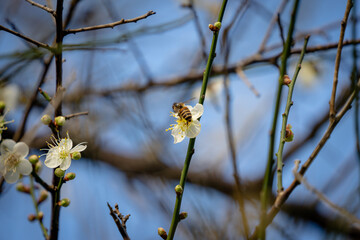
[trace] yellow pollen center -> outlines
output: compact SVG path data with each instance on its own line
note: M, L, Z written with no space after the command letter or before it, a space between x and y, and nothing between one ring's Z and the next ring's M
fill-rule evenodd
M14 153L10 154L9 154L5 160L5 163L4 163L6 171L11 171L11 169L14 173L16 168L16 167L20 161L18 155Z

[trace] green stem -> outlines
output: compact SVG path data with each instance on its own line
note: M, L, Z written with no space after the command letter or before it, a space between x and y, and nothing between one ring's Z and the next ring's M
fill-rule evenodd
M295 0L293 8L291 18L286 41L282 55L281 62L280 73L277 90L277 94L274 111L271 131L270 136L270 143L268 151L268 158L267 163L261 195L261 210L260 225L259 238L265 239L265 231L266 227L265 225L266 215L266 211L268 204L269 195L271 188L271 181L272 175L271 173L273 165L274 151L274 146L276 127L278 118L280 102L283 82L284 76L286 74L287 64L287 60L289 56L292 42L292 37L294 29L299 2L299 0Z
M283 118L282 123L281 134L278 152L277 153L277 185L278 192L279 194L282 190L283 192L282 177L283 161L282 157L284 145L285 143L286 127L289 114L290 110L290 107L293 105L292 98L293 91L298 74L301 68L301 65L306 51L306 47L310 36L307 36L305 39L302 51L291 83L289 85L289 89L288 94L287 101L284 114L282 116Z
M30 193L35 209L37 218L38 217L39 215L39 210L38 205L34 192L34 180L32 176L30 176ZM45 239L48 239L49 237L47 231L47 230L43 224L42 219L36 218L38 219L39 223Z
M213 37L209 55L205 71L203 77L203 81L200 95L199 99L199 103L202 104L204 103L206 91L207 86L209 77L211 72L211 68L213 61L215 57L215 53L218 37L219 31L213 31ZM184 191L187 176L192 156L194 152L194 147L196 138L191 138L189 141L187 152L179 184ZM177 194L176 199L172 220L170 228L168 235L167 240L173 240L177 226L179 222L179 215L181 204L182 198L182 194ZM221 8L219 13L218 22L222 21L227 2L227 0L223 0Z

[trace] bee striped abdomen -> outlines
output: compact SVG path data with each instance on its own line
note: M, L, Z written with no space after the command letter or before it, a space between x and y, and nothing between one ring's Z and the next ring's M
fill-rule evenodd
M192 120L192 115L190 111L187 107L184 107L180 109L178 113L179 117L184 119L188 122L191 122Z

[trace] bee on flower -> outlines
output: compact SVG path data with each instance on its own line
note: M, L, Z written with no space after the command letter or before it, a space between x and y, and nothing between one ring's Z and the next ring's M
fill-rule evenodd
M73 143L68 134L67 133L67 137L60 139L56 139L53 135L52 138L51 136L52 144L48 143L48 147L49 147L47 155L46 153L46 158L44 163L47 167L51 168L55 168L59 166L61 170L66 170L70 167L71 163L71 159L80 159L74 156L76 155L77 156L88 147L84 144L86 143L81 143L73 147Z
M198 103L193 107L189 105L185 105L185 104L181 102L179 103L174 103L172 107L174 111L170 115L176 118L176 124L171 124L169 128L165 130L167 131L171 130L171 134L174 138L174 144L178 143L184 140L185 136L189 138L195 138L199 134L201 129L201 125L198 119L202 116L204 110L203 105Z

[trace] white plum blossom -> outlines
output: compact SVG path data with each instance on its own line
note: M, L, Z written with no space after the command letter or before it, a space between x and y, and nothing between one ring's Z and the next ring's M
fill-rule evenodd
M30 162L25 158L29 152L29 147L24 142L20 142L16 143L16 142L10 139L4 139L0 146L1 157L0 155L0 175L4 176L5 181L9 183L14 183L20 178L20 174L25 175L29 175L32 171L32 166Z
M56 139L52 136L53 145L48 143L49 149L48 148L48 153L46 154L45 165L50 168L55 168L59 166L60 166L60 169L65 170L69 168L71 164L72 154L76 152L80 152L84 151L87 147L84 143L81 143L73 147L73 143L68 134L67 133L67 137L60 139Z
M184 140L185 136L189 138L194 138L199 134L201 129L201 125L198 119L201 117L204 111L203 106L203 105L198 103L193 107L189 105L185 105L190 111L192 116L192 120L189 122L186 120L182 118L176 113L172 112L171 116L175 117L176 119L177 124L171 124L169 129L165 130L167 131L172 129L171 134L174 138L174 142L175 144L180 142Z

